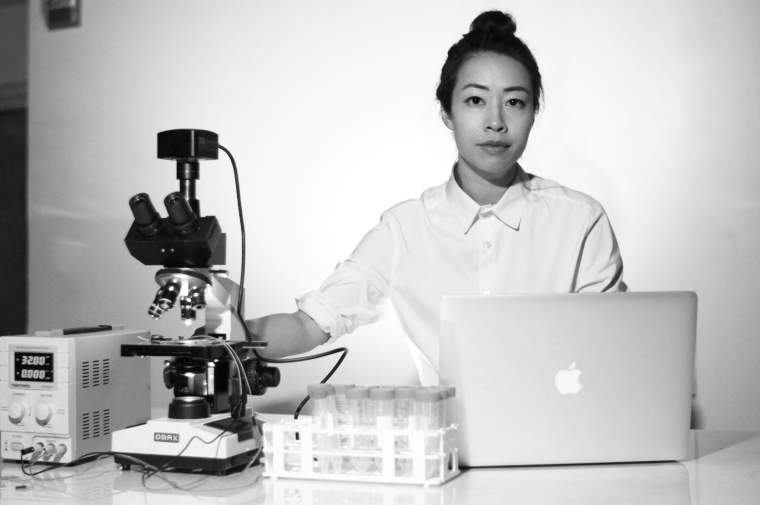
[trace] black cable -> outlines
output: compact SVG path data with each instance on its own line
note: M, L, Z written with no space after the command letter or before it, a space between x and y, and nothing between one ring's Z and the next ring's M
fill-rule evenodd
M147 479L158 473L162 472L171 467L170 465L179 459L184 452L188 449L193 440L197 439L206 445L210 445L219 439L227 433L231 427L235 424L236 420L233 419L225 429L208 442L199 437L201 436L195 435L190 439L182 450L178 454L158 468L153 465L153 469L144 473L142 478L143 486L147 480ZM219 448L217 445L217 454Z
M101 458L118 456L130 462L130 464L138 465L143 468L137 471L143 472L142 481L143 485L147 490L147 479L153 476L157 475L165 482L174 488L181 491L191 492L201 484L201 481L188 485L182 486L167 478L159 468L138 458L128 454L106 451L108 452L99 452L87 453L68 463L47 463L48 467L33 473L27 473L23 463L28 460L21 459L22 471L28 476L32 477L32 486L37 482L49 482L69 478L72 476L63 476L48 478L35 478L39 474L64 467L71 467L79 464L86 460L92 459L92 465L96 464ZM256 451L252 458L243 471L247 470L260 455L263 447L261 445ZM262 476L260 475L247 486L255 484ZM82 475L92 468L91 467L77 475ZM211 477L214 475L208 474L204 477ZM34 465L34 460L30 462Z
M27 473L23 467L24 460L21 461L22 472L26 475L33 477L48 471L65 467L72 467L90 459L95 458L95 462L104 457L111 456L119 456L130 461L133 464L141 465L145 470L143 473L142 480L144 487L146 479L158 473L162 473L162 469L135 457L130 455L111 451L96 452L86 453L72 461L67 463L58 463L33 473ZM162 479L179 490L183 489L162 475L161 476ZM42 479L45 481L56 480L56 478L51 479ZM29 469L31 472L31 464Z
M87 459L95 457L112 456L119 456L129 460L136 464L140 465L146 469L142 478L143 484L149 478L171 467L170 465L176 461L189 447L193 440L197 439L207 445L212 444L226 434L234 424L232 421L224 430L209 441L204 440L197 435L193 436L179 453L160 467L150 464L131 455L119 453L111 451L95 452L85 454L68 463L55 463L43 469L36 472L31 472L32 465L38 460L30 460L29 471L24 468L24 459L21 460L21 469L24 474L32 477L51 470L66 467L74 466Z
M244 293L246 254L246 236L238 171L236 163L231 152L220 144L219 149L225 152L230 159L233 169L241 233L241 260L240 289L237 306L235 310L242 324L246 339L250 342L254 341L253 335L245 322L242 309ZM342 351L342 354L334 366L320 383L326 383L338 369L348 353L348 348L342 347L321 353L297 358L266 358L260 355L255 348L250 348L255 357L262 362L278 364L294 363L316 359L337 353ZM301 410L311 397L307 395L304 399L298 406L294 414L294 419L297 419ZM246 379L241 376L241 381Z
M323 379L320 383L323 384L327 382L337 369L343 360L346 356L348 352L348 348L339 348L324 354L332 354L339 351L344 351L342 355L331 370ZM305 405L310 399L310 395L307 395L298 406L295 411L294 415L294 419L298 419L300 412Z
M241 234L241 262L240 285L240 291L237 306L237 313L242 319L242 309L244 290L245 277L246 259L246 236L243 213L238 172L235 160L230 151L219 144L219 148L225 152L230 159L233 169L239 215ZM250 336L249 332L246 332L246 337Z
M238 171L235 160L231 152L220 144L219 149L225 152L230 159L233 169L239 216L241 235L241 260L240 291L236 311L238 316L241 321L247 341L255 341L244 319L242 308L245 278L246 248L246 236ZM250 348L256 358L263 362L278 364L294 363L316 359L334 354L339 352L343 353L334 366L322 381L323 384L332 376L345 358L348 352L348 348L343 347L317 354L295 358L266 358L260 355L255 348ZM308 395L296 411L296 418L303 405L309 400Z
M52 465L36 472L32 472L32 468L34 464L39 458L35 459L29 458L29 465L28 472L24 465L25 460L22 456L21 463L21 467L22 473L28 476L33 477L39 474L55 469L59 468L66 465L60 464L50 464Z
M39 458L32 460L33 459L26 460L22 457L20 466L23 474L32 477L53 470L65 467L75 466L87 459L93 458L97 456L108 455L114 455L109 451L107 452L99 452L87 453L67 463L46 463L46 467L35 472L31 471L32 467L39 459ZM23 466L27 460L30 464L28 470Z
M310 399L310 395L307 395L298 406L294 414L294 419L298 419L298 418L302 409Z

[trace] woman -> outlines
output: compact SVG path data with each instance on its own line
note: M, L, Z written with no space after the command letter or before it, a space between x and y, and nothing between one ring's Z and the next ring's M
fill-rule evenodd
M516 26L512 17L496 10L479 15L473 22L469 33L450 49L437 91L443 123L453 132L459 155L448 182L424 191L419 199L400 203L384 213L379 224L366 235L345 263L340 264L318 290L299 298L297 313L279 314L247 322L254 335L271 343L267 355L273 357L302 353L380 318L386 301L390 298L409 339L422 384L437 384L439 305L444 294L536 293L625 290L622 262L612 228L601 205L590 197L524 172L518 162L526 146L542 94L541 77L531 51L515 34Z

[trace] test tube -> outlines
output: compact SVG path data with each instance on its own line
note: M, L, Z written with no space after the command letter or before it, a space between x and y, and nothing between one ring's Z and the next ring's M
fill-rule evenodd
M342 459L340 455L335 455L323 454L326 452L335 451L339 448L337 434L328 432L335 430L335 420L337 413L335 405L334 388L327 384L312 388L310 396L314 403L314 407L313 422L317 430L325 430L329 433L317 433L315 439L315 449L323 453L316 456L323 473L328 473L332 470L336 473L340 473L342 468Z
M310 388L309 395L313 403L313 412L312 417L314 425L318 429L335 429L334 425L336 409L335 405L334 388L326 384L320 384Z
M441 400L437 405L439 424L439 428L445 428L448 426L449 408L449 391L446 387L438 386L434 386L429 389L439 392L437 393L441 396Z
M395 402L394 423L395 429L404 430L413 429L414 427L410 426L410 422L413 418L414 410L414 402L415 388L409 387L397 387L395 390Z
M392 429L393 431L395 394L394 389L390 387L378 387L370 389L370 406L372 410L372 416L374 423L374 428L378 430L378 433L372 437L372 446L379 449L380 455L373 458L377 469L382 473L386 471L384 467L382 454L387 444L393 444ZM389 473L393 471L392 460L388 463L389 467L387 470Z
M348 401L346 395L347 388L348 389L355 386L352 384L334 384L335 392L335 403L337 412L336 417L336 427L339 431L339 446L342 448L347 448L350 446L349 442L349 438L345 431L346 428L350 427L350 417L348 407ZM349 464L349 457L345 456L342 459L344 464Z
M313 393L314 389L324 386L321 382L316 384L309 384L307 387L307 393L310 398L313 398ZM314 402L310 401L305 404L305 410L304 414L313 415L314 411Z
M355 386L352 384L334 384L333 386L335 390L335 402L337 413L337 417L336 424L338 428L344 428L349 426L349 419L348 402L346 394L347 389Z
M453 414L453 408L454 398L456 395L456 388L453 386L442 386L447 390L448 394L446 410L446 417L444 425L446 427L450 426L453 422L452 416Z
M394 419L394 407L395 393L392 387L378 387L370 389L370 402L374 419L374 425L377 429L386 430L392 430Z
M421 388L415 391L415 408L416 428L420 430L433 431L442 428L441 410L440 405L442 401L441 392L435 388ZM440 432L435 435L426 436L426 456L434 455L438 458L425 457L426 465L426 474L428 478L434 477L438 472L442 455L440 450Z
M396 474L399 476L411 476L413 460L410 450L411 444L411 434L409 430L414 429L411 422L414 418L414 404L415 388L409 387L397 387L395 390L395 401L394 426L397 430L407 432L405 433L397 433L394 437L396 456Z
M360 386L347 389L346 394L350 416L350 421L352 429L371 429L374 424L369 406L369 388ZM350 443L353 449L366 452L373 449L370 434L359 434L354 434ZM354 467L360 474L367 474L373 459L369 456L354 456L353 461Z
M416 424L415 429L422 430L435 430L442 427L442 421L440 418L440 404L442 399L440 391L435 388L420 388L415 391L415 396L414 411Z

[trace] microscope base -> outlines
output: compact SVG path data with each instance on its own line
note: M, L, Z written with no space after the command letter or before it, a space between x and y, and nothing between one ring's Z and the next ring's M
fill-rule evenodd
M203 471L224 475L237 468L248 464L257 453L262 444L260 432L250 417L233 421L228 412L201 419L185 420L172 419L165 417L151 420L144 424L116 431L112 435L112 449L116 463L121 464L124 469L128 470L132 464L138 464L131 457L160 468L167 467L161 471Z

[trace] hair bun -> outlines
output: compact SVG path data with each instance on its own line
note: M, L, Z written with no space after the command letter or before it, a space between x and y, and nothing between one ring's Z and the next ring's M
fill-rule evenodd
M504 32L509 35L514 35L516 31L516 23L512 16L506 13L495 10L482 13L474 19L470 27L470 32L482 31L487 32L489 31Z

